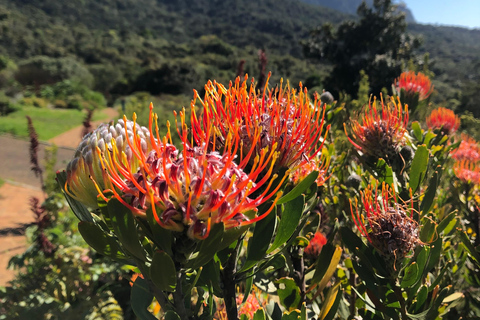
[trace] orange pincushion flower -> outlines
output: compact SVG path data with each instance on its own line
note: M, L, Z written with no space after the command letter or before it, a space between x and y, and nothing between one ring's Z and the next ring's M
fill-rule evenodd
M452 154L452 158L458 161L464 160L468 160L473 162L480 161L480 147L475 139L465 134L461 134L461 142L458 148Z
M350 199L350 206L353 219L359 231L380 253L388 258L393 257L395 261L404 257L420 243L418 229L418 223L412 219L413 211L413 202L411 209L404 205L398 204L394 191L387 185L383 182L380 196L378 191L371 186L361 193L361 200L363 204L364 213L360 214L358 207L358 202L355 198L355 213L352 207L353 203Z
M319 255L323 247L327 242L326 238L322 233L317 231L314 236L310 241L309 245L305 248L304 252L307 257L312 259L316 259Z
M474 162L466 160L462 160L455 163L453 167L454 174L461 180L466 183L480 184L480 166L478 162Z
M445 108L441 107L432 111L426 121L428 127L433 130L435 129L439 129L445 134L451 134L457 131L460 125L460 121L459 117L455 115L455 114L452 110Z
M420 72L416 75L414 71L408 71L401 74L399 78L395 79L394 84L396 88L397 92L399 92L403 89L407 95L415 95L417 92L419 95L419 101L423 100L429 97L433 91L433 87L430 80L427 76Z
M83 181L89 181L85 176L90 176L96 189L95 197L99 196L108 201L103 192L109 192L135 215L142 218L146 217L146 211L151 209L158 224L165 228L176 231L183 231L186 227L188 235L192 238L203 239L208 236L212 224L223 222L226 228L248 225L262 219L272 210L274 205L262 215L256 216L257 207L274 196L280 186L271 191L271 184L276 177L272 173L276 152L263 150L253 162L252 168L247 173L243 171L244 167L233 162L236 156L232 150L238 149L238 143L229 142L230 147L221 154L215 151L208 151L205 146L190 146L187 140L187 129L182 115L182 140L183 150L178 150L171 142L169 134L161 140L158 134L157 115L153 113L151 104L148 134L138 128L135 117L131 125L123 126L125 138L119 139L107 134L103 137L104 143L109 148L103 148L91 143L85 157L81 154L73 162L86 162L90 166L69 165L66 187L67 192L80 201L84 199L91 201L91 195L85 196ZM260 187L265 187L261 194L255 193ZM84 158L95 156L94 161ZM277 193L276 200L280 197L282 193ZM129 124L125 116L123 122ZM155 118L155 131L152 127ZM109 129L114 132L115 126Z
M307 90L303 88L301 84L298 92L281 82L279 86L274 89L268 89L268 80L262 95L257 96L254 83L248 86L246 77L242 83L239 78L227 89L221 84L214 82L210 82L205 86L206 92L203 101L195 92L195 98L191 105L192 113L191 120L193 137L197 145L207 144L217 150L228 148L228 136L233 135L242 142L238 151L240 164L245 163L246 159L253 159L264 150L271 150L279 153L275 163L274 173L281 167L296 168L308 163L320 153L324 142L322 135L325 124L324 118L325 110L320 101L316 98L312 104L308 97ZM195 110L197 101L200 101L202 114L199 118ZM216 130L210 131L206 128L213 126ZM327 126L327 133L330 126Z
M344 123L344 129L348 139L356 149L360 151L367 161L375 163L381 157L390 165L394 164L399 156L401 149L407 144L407 127L409 115L407 106L403 109L401 103L392 98L388 103L384 103L382 98L379 103L375 97L365 108L363 117L360 121L356 120L351 121L351 132L350 136Z

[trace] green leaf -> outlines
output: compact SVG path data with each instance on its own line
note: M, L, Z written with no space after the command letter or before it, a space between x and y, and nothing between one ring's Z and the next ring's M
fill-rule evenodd
M137 277L132 287L131 292L131 305L132 309L137 317L141 320L157 320L147 309L150 305L153 299L153 294L151 293L146 281L140 277Z
M394 178L394 174L392 168L386 163L384 159L380 159L377 161L376 168L377 178L379 183L385 182L386 183L390 185L394 184L395 180Z
M438 225L437 227L437 231L439 234L444 231L451 222L455 220L456 222L456 211L455 211L451 213L444 218L442 220Z
M332 254L331 260L327 260L328 263L329 261L329 265L323 276L318 284L317 289L317 290L322 291L326 286L337 269L342 253L342 248L337 246L334 251L333 256ZM317 269L311 282L316 283L316 281L314 282L312 281L316 280L318 281L317 278L321 278L319 276L315 277L317 272ZM322 262L318 261L317 262L317 266Z
M294 310L290 312L288 312L288 311L284 313L281 319L282 320L298 320L300 316L300 314L298 310Z
M417 141L422 141L423 135L423 134L422 130L418 121L413 121L411 125L413 133Z
M417 282L417 281L419 270L418 266L416 262L414 262L408 266L405 270L404 276L403 277L401 281L401 286L402 288L406 288L411 286Z
M433 220L426 218L425 217L423 224L422 229L419 236L420 240L425 243L430 243L436 240L438 236L437 230L436 229L437 225L436 224Z
M433 204L433 201L435 197L438 186L438 183L440 178L442 174L442 170L441 166L438 166L435 171L430 180L429 185L427 189L420 207L421 211L425 214L429 212Z
M302 216L304 204L304 196L299 196L293 200L288 202L283 205L283 209L281 213L281 217L273 243L267 251L267 253L271 253L282 245L286 243L291 236L292 236L296 229Z
M424 143L428 147L429 147L430 149L431 145L430 143L432 139L436 137L436 134L432 132L428 132L425 136Z
M261 308L256 311L252 320L265 320L266 318L266 316L264 310Z
M194 269L196 269L204 265L209 262L220 249L222 245L222 240L225 232L223 223L216 223L212 228L209 235L206 239L201 241L200 246L197 257L189 262L188 266Z
M131 211L116 199L114 198L108 201L107 207L115 233L126 250L133 256L143 261L147 261L146 254L144 249L139 240L137 231L138 231L135 220Z
M430 247L430 251L428 263L426 268L425 269L425 273L428 272L434 268L437 264L440 258L442 250L443 242L442 238L438 236L437 240L432 243Z
M409 183L413 193L415 193L424 178L428 166L429 158L429 152L425 145L421 145L423 146L419 146L412 161L410 174L410 178Z
M65 191L65 186L67 179L67 173L64 171L58 171L56 174L56 178L59 185L70 207L77 218L81 221L94 222L91 214L87 207L67 194Z
M152 263L150 269L150 277L155 286L161 290L169 292L174 292L176 287L176 270L175 265L171 257L165 252L156 252L153 257Z
M335 251L335 247L329 242L330 243L325 244L322 249L319 256L318 257L316 262L316 266L314 274L311 280L311 283L318 283L324 276L327 270L330 265L331 264L327 262L330 262Z
M418 312L424 305L427 299L428 295L428 287L425 285L423 285L418 292L416 298L415 312Z
M181 320L179 315L175 312L172 310L168 310L164 315L164 320Z
M341 299L342 292L339 290L341 282L339 282L329 289L326 297L324 302L323 302L320 315L316 318L319 320L329 320L333 319L337 312L338 306Z
M114 237L108 235L102 231L100 227L91 222L81 221L78 225L78 229L80 233L84 239L93 249L99 253L114 259L128 259L123 253L120 246L117 241Z
M478 264L480 264L480 255L477 251L475 247L474 247L466 233L462 230L459 230L460 238L464 244L467 251L477 263Z
M277 204L283 204L290 201L294 200L307 190L316 180L319 174L319 172L315 171L313 171L304 179L296 186L289 192L282 197L277 201Z
M278 295L281 303L287 310L291 311L295 309L298 305L300 301L300 290L293 279L288 277L279 279L275 282L278 288Z
M150 226L152 234L152 239L157 246L171 256L173 256L172 248L173 236L172 231L166 229L160 226L156 221L153 215L153 211L150 207L146 212L148 225Z
M243 266L240 271L241 272L245 271L251 268L256 264L264 257L266 253L274 232L276 223L276 210L274 209L269 215L255 224L255 228L253 232L253 236L249 239L246 260Z

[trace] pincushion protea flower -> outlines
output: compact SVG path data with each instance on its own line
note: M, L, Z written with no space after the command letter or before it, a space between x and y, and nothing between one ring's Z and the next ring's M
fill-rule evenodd
M476 162L471 161L467 160L462 160L456 162L453 167L453 170L456 177L466 183L480 184L480 165Z
M251 159L260 154L265 149L278 152L274 170L299 167L312 160L321 150L325 139L322 139L325 123L324 119L325 109L321 107L321 102L316 98L312 104L308 97L307 90L300 85L298 93L288 85L284 86L282 82L274 89L268 89L268 78L262 95L257 96L254 83L248 86L246 77L242 83L239 78L227 89L221 84L214 82L210 82L205 86L206 92L203 101L195 91L195 98L191 105L191 119L193 138L197 145L207 144L218 151L229 147L228 135L236 136L229 141L240 140L239 160L242 165L246 159ZM198 116L196 111L197 101L199 101L202 115ZM209 126L216 130L208 130ZM330 126L326 126L327 133Z
M330 176L327 176L327 170L330 162L330 158L319 156L321 157L317 157L299 167L292 171L290 175L290 179L294 185L298 184L310 174L314 171L317 171L319 174L316 180L317 186L322 186Z
M464 160L468 160L473 162L480 161L480 147L475 139L465 134L461 134L461 142L459 146L452 154L452 158L458 161Z
M102 190L105 186L103 180L104 172L101 163L101 157L97 151L100 150L101 154L107 155L106 150L111 151L114 143L117 153L108 152L109 157L106 160L110 162L121 163L123 166L131 168L138 168L139 164L138 158L133 156L132 148L127 141L132 141L135 135L139 139L139 143L142 153L146 154L152 150L152 147L149 130L145 127L135 125L133 121L121 119L115 124L102 124L94 131L85 135L77 148L73 159L68 164L66 169L68 181L66 191L70 196L93 208L97 207L97 198L98 192L93 181L95 181Z
M243 171L243 167L234 163L235 156L231 149L224 150L223 154L213 151L208 151L205 146L191 146L187 143L186 126L182 136L183 150L179 151L176 147L169 143L170 135L161 139L158 134L157 115L153 113L151 104L148 134L136 124L135 120L131 123L124 117L123 123L124 134L120 136L129 138L119 139L104 133L95 132L86 138L88 142L69 166L66 187L67 192L78 200L88 203L92 201L92 194L102 197L106 201L105 191L111 193L136 216L145 217L147 210L151 209L158 224L165 228L182 232L186 227L190 238L204 238L208 236L212 224L223 222L227 228L254 223L267 215L273 207L256 217L257 207L274 196L279 187L269 190L272 183L276 176L272 174L274 161L277 156L275 152L262 151L253 161L252 168L248 174ZM86 183L91 180L96 190L96 195ZM260 187L264 187L261 193L251 197ZM95 143L91 143L92 137L103 137L94 139ZM229 144L232 148L239 147L234 144ZM280 192L275 199L280 198ZM155 133L153 127L155 121Z
M420 72L416 75L414 71L408 71L401 74L399 78L395 79L394 84L397 92L401 92L403 89L407 95L411 96L417 93L419 94L419 101L424 100L430 96L433 91L433 87L429 78L429 77Z
M364 213L360 214L357 198L355 201L355 212L351 199L350 204L351 213L355 224L362 235L367 238L371 245L380 253L388 259L393 258L394 263L403 258L420 243L418 229L418 223L412 218L413 212L413 202L411 209L404 205L398 204L394 191L387 185L383 182L380 196L378 193L378 189L371 186L361 193L361 200L364 209Z
M317 231L312 239L311 238L309 244L304 250L304 252L307 258L316 259L319 255L323 247L327 242L326 238L322 233Z
M361 152L367 163L374 164L378 159L383 158L389 165L393 165L397 163L402 163L405 161L399 161L401 151L408 141L407 126L409 117L408 112L408 107L402 108L400 101L393 98L386 104L382 98L379 103L375 97L364 109L364 114L360 121L356 120L351 121L351 134L349 135L347 131L347 127L344 123L344 129L348 139L357 150Z
M430 115L427 117L426 121L428 128L432 129L432 130L436 129L440 129L443 133L447 135L456 132L460 125L460 119L455 114L452 110L445 108L441 107L432 111Z

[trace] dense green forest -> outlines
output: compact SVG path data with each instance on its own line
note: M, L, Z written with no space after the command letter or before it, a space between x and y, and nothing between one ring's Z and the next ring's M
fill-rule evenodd
M161 0L77 0L66 2L51 0L0 0L0 53L2 60L0 67L0 83L2 94L11 96L26 86L37 88L69 79L104 94L110 103L120 96L126 96L138 91L145 91L154 95L167 94L191 94L192 88L201 89L206 80L214 78L225 83L234 78L240 61L244 59L243 72L258 77L258 51L264 49L268 58L267 69L273 73L272 81L277 81L281 76L295 83L301 81L309 88L328 89L328 83L322 82L331 68L326 61L309 61L303 55L301 41L307 38L314 27L330 22L335 25L347 19L356 19L355 16L328 8L295 0L278 1L270 0L255 1ZM430 53L430 69L435 73L434 82L437 88L436 102L445 101L469 110L478 116L470 96L460 93L474 91L479 78L480 30L413 24L409 24L408 31L423 37L423 46L417 51L419 66L423 63L423 53Z

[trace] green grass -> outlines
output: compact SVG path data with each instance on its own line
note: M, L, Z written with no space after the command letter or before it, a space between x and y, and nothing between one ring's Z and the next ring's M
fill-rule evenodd
M1 177L0 180L0 187L2 187L5 182ZM0 194L0 196L1 196L1 195Z
M27 106L6 116L0 116L0 133L9 133L17 136L28 137L27 122L26 115L30 116L40 140L45 141L73 128L81 125L85 117L86 113L78 110L56 109L38 108ZM106 119L106 115L100 111L94 112L93 121Z

